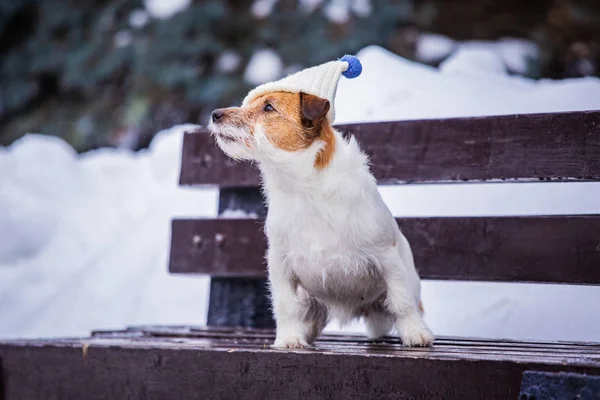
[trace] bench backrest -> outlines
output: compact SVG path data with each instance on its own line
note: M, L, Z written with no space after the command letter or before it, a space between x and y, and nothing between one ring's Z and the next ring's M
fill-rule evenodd
M347 135L354 135L371 160L371 169L380 184L423 183L600 181L600 111L519 115L357 124L337 127ZM600 216L586 215L559 216L416 218L402 218L399 223L411 243L420 274L424 279L600 284ZM202 273L214 276L264 277L265 271L264 257L266 245L259 219L220 219L173 220L170 271L174 273ZM185 134L180 185L217 186L221 188L221 211L233 206L265 216L258 189L259 177L257 169L248 163L234 162L222 153L205 130Z

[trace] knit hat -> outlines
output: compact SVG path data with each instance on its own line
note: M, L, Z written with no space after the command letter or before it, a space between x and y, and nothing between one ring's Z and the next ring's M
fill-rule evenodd
M334 100L340 75L343 75L349 79L357 77L362 73L362 65L356 56L346 55L339 60L332 61L313 67L305 69L278 81L265 83L250 91L243 101L241 106L245 106L256 98L270 92L281 91L295 93L303 92L326 99L330 102L330 109L327 115L328 121L332 124L335 118Z

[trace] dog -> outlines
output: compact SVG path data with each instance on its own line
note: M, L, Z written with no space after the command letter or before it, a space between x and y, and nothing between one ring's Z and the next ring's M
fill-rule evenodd
M378 192L377 183L369 169L367 156L362 152L354 138L346 139L330 125L326 116L331 106L329 101L311 94L276 91L265 93L244 106L214 110L208 127L222 151L233 159L257 162L262 175L263 189L268 206L265 230L268 241L267 262L268 276L276 326L275 348L303 348L311 345L330 320L337 319L342 324L358 318L364 318L369 338L375 339L387 335L395 327L404 346L431 346L435 338L423 319L420 279L416 271L410 246Z

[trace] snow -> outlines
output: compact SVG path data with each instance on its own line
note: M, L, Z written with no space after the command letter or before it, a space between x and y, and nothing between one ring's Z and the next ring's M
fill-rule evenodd
M432 64L440 62L452 54L456 51L466 51L465 54L478 53L484 54L489 53L495 54L508 72L525 75L529 72L530 65L530 61L538 59L541 52L535 43L525 39L515 38L503 38L497 41L474 41L457 42L443 35L428 33L423 33L419 35L416 46L416 56L419 61Z
M236 209L236 210L227 209L220 213L218 217L220 218L241 219L252 219L259 218L257 214L253 212L247 212L243 210Z
M465 48L461 47L459 50L441 63L439 68L442 73L459 74L501 75L507 75L506 68L501 58L498 57L495 52L484 48Z
M425 33L418 36L416 47L416 54L417 60L426 63L434 63L439 62L451 54L457 46L456 42L446 36L437 34Z
M65 206L64 197L68 199L78 185L83 183L76 171L75 151L65 143L50 137L40 136L27 136L0 156L0 168L2 178L0 188L0 239L0 265L24 258L33 257L43 249L51 239L59 224L58 213ZM29 163L41 164L37 160L44 160L44 165L28 169L25 165ZM60 187L60 192L53 189Z
M214 190L196 191L177 188L179 156L183 131L194 126L179 126L158 134L148 152L135 153L105 149L78 156L61 140L53 137L30 135L12 145L0 157L0 287L0 337L23 337L87 335L92 328L117 328L136 323L199 323L204 317L207 294L207 278L169 275L167 271L170 219L175 215L215 215L217 195Z
M208 277L168 275L169 224L172 217L215 217L217 208L217 194L215 189L181 189L177 185L183 131L194 126L177 126L158 134L147 151L133 153L127 150L102 149L79 156L59 138L30 134L7 148L0 147L0 337L86 336L93 329L121 328L133 324L205 324L208 290ZM600 79L589 78L560 81L536 81L508 76L495 65L502 56L497 52L468 46L460 48L441 70L406 61L378 47L369 47L358 53L365 69L360 79L341 79L336 104L338 123L516 113L600 109ZM589 317L600 314L600 287L586 286L424 281L423 292L427 320L437 335L448 335L560 340L600 340L600 320ZM529 183L525 184L411 185L381 188L382 196L396 216L448 216L600 214L600 183ZM258 70L250 73L257 82L277 78L283 71L275 53ZM239 210L229 210L220 217L256 218ZM346 329L363 331L358 323ZM328 331L340 329L333 324Z
M474 50L464 49L455 56L451 67L439 69L408 61L376 46L369 46L357 54L363 65L363 72L359 78L353 80L341 79L338 88L336 103L336 123L346 123L366 121L409 120L431 118L496 115L600 109L600 79L591 77L558 81L546 80L536 81L517 76L509 76L497 69L491 53ZM482 66L490 65L491 71L481 71Z
M372 7L371 0L353 0L351 6L351 8L355 15L359 16L360 17L367 17L371 14L372 10Z
M324 0L299 0L299 8L305 12L308 13L312 13L318 7L322 4Z
M146 9L151 16L158 19L167 19L176 14L186 9L191 4L192 0L144 0L144 2Z
M148 12L146 10L142 9L139 9L132 11L129 16L129 21L130 25L134 28L138 28L138 29L143 27L148 23L150 16Z
M273 8L277 2L277 0L254 0L251 6L251 14L257 18L262 19L266 17L271 14Z
M363 18L367 17L371 14L373 7L370 0L330 0L324 5L323 9L324 15L332 22L338 24L345 24L350 18L351 12L359 18ZM306 12L311 13L318 7L322 5L323 0L300 0L299 4L300 8Z
M338 24L342 24L348 21L350 17L349 2L346 0L330 0L329 4L325 7L324 11L327 18L331 21Z
M131 32L130 32L126 30L123 30L116 33L114 39L114 44L116 48L124 47L130 45L133 39Z
M238 68L241 63L241 56L235 51L231 50L227 50L222 53L217 60L216 64L218 70L225 73L229 73L233 72Z
M530 60L538 59L540 51L536 44L528 40L511 38L506 38L496 43L498 53L503 60L509 71L514 73L525 74L529 68L528 64Z
M271 49L265 48L254 52L246 68L244 75L245 81L252 85L257 85L278 79L282 76L283 68L283 62L277 53Z

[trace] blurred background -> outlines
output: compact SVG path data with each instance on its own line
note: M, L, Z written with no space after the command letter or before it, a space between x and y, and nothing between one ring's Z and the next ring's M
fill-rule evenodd
M251 1L183 0L0 0L0 337L26 337L87 335L91 329L118 328L131 324L184 323L200 325L205 322L208 278L167 275L170 221L175 216L216 216L217 194L214 189L193 190L177 187L182 133L204 122L213 108L238 104L251 87L347 54L358 54L365 70L359 79L340 81L337 102L337 123L600 109L600 2L593 0L394 0L255 0ZM437 334L471 336L577 340L600 339L600 313L600 289L592 287L512 284L425 282L424 293L428 322ZM380 188L395 216L600 214L600 186L595 183L517 185L429 185Z
M258 0L252 1L124 0L1 0L0 7L0 144L7 145L28 132L38 132L62 137L79 152L110 145L136 149L147 147L153 135L161 129L185 122L198 122L216 107L238 103L251 87L306 67L357 52L368 45L377 45L405 58L436 66L456 52L463 43L484 45L481 41L493 42L507 72L534 78L564 78L599 75L600 71L600 2L593 0L453 0Z

